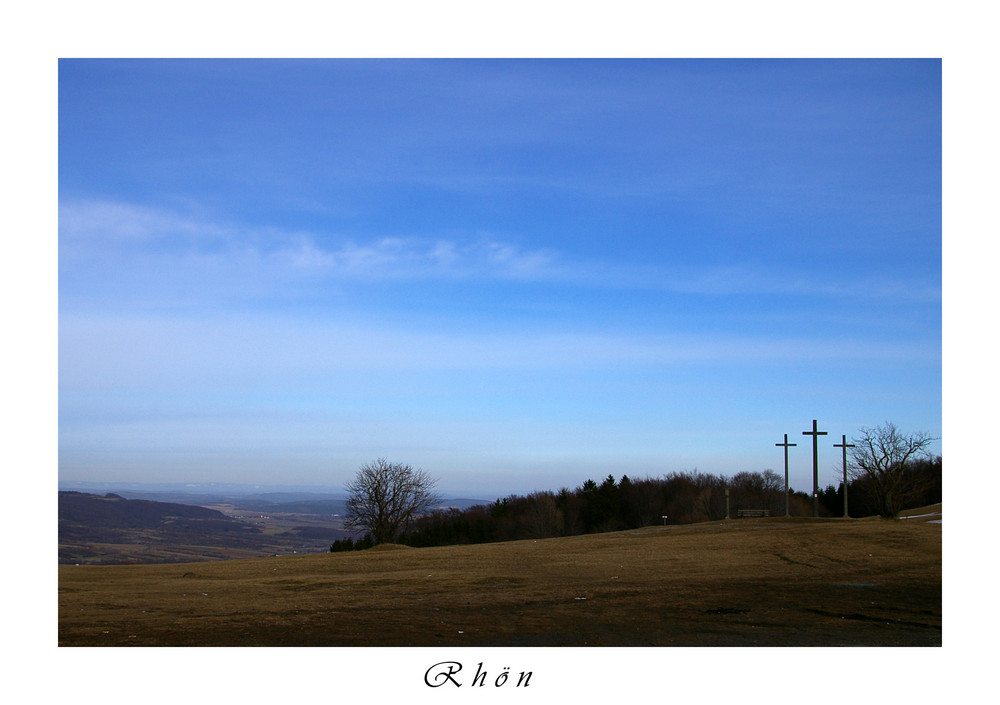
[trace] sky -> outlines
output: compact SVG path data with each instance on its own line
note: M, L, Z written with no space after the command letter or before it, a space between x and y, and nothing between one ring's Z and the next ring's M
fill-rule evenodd
M487 497L579 486L587 479L696 471L716 474L785 469L781 440L788 434L790 485L812 491L811 420L827 433L819 442L820 486L838 483L842 439L889 420L906 431L942 436L942 80L939 60L135 60L61 59L58 68L58 312L59 481L222 482L343 487L361 465L379 457L425 469L444 493Z

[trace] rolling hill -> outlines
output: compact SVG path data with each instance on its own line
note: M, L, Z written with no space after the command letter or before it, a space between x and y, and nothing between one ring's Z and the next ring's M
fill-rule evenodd
M254 503L249 509L231 504L220 509L180 503L126 498L114 493L102 495L71 491L59 491L59 563L64 564L101 564L178 562L256 557L290 553L327 551L333 540L350 535L328 512L335 505L319 503L292 507L292 511L282 511L282 505ZM327 512L325 516L313 515L313 511Z
M59 566L59 645L473 646L940 646L942 637L942 524L915 518L910 520L781 518L727 520L568 537L487 544L414 548L391 545L360 551L175 565Z

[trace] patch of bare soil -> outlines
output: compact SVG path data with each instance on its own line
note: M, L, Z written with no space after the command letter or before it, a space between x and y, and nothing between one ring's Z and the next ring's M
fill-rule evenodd
M469 546L408 549L389 547L357 552L173 565L117 566L59 566L59 645L478 646L834 646L936 646L942 643L941 525L919 521L769 518L662 527L587 536Z

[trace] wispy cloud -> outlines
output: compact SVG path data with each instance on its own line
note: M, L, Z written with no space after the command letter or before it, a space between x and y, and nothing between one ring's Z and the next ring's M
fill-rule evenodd
M60 234L64 265L72 268L74 257L114 253L115 257L168 261L172 259L188 261L193 257L215 256L223 267L228 258L232 263L252 259L257 265L274 273L321 275L337 278L382 280L404 279L485 277L492 278L546 278L559 256L552 249L528 248L477 232L461 239L376 236L365 239L266 227L248 227L178 214L170 210L113 202L74 202L60 207Z
M161 208L106 201L64 203L60 208L61 267L71 273L77 260L112 257L169 277L179 276L178 271L212 272L221 279L228 278L234 293L251 282L256 296L263 281L275 287L297 279L366 282L421 280L492 280L529 281L596 289L647 290L710 296L777 294L888 299L924 302L940 301L940 286L933 282L917 284L885 278L833 278L824 282L805 275L780 271L752 262L710 264L682 261L675 264L661 262L628 264L571 259L554 248L527 247L510 238L482 232L433 238L395 235L343 236L333 233L235 224Z
M484 277L515 278L550 278L549 270L558 258L554 250L526 249L512 243L481 237L474 237L466 241L440 239L385 237L363 242L351 240L324 247L313 237L299 235L293 242L271 253L274 261L315 274L320 273L335 277L413 278Z
M206 219L184 216L175 211L116 201L92 201L61 203L59 209L59 221L60 235L64 244L99 244L118 247L138 247L167 239L179 240L187 242L227 239L236 235L236 230L224 228Z

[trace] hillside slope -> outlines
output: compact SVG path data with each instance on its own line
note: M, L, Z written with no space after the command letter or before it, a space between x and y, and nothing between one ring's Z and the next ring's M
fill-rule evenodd
M101 527L107 529L153 528L179 522L183 525L191 526L201 522L217 522L216 526L231 526L236 523L218 511L194 505L125 498L111 492L103 496L71 491L60 491L59 496L59 520L69 531L74 527Z
M98 495L62 490L59 494L58 516L59 563L99 565L184 562L208 560L223 560L309 552L326 552L333 541L351 534L340 528L339 520L303 512L297 504L290 505L294 512L280 512L284 505L273 505L269 514L258 514L230 505L220 505L221 510L189 504L124 498L116 494Z
M771 518L726 521L543 540L427 548L379 547L367 551L179 565L59 567L59 644L64 645L531 646L728 646L941 645L942 625L941 524L915 521Z
M214 549L237 552L261 547L261 530L255 526L229 517L219 511L192 505L123 498L113 493L101 496L84 493L60 491L59 495L58 514L59 563L118 563L145 558L147 562L181 561L216 556Z

